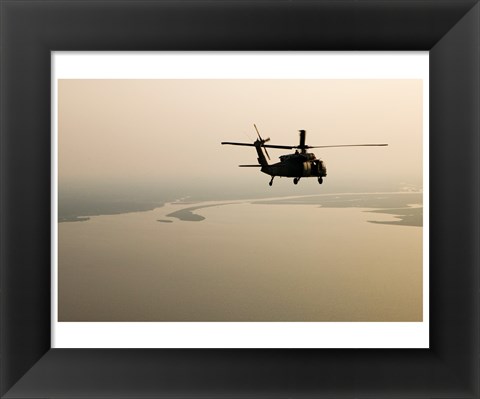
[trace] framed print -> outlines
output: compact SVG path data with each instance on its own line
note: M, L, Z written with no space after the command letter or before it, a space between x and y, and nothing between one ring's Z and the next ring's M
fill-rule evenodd
M52 58L53 135L52 152L55 166L52 195L59 219L52 222L53 256L52 347L252 348L428 348L428 53L330 53L279 52L261 53L210 52L88 53L54 52ZM235 145L240 163L246 146L254 147L260 163L248 165L269 176L268 184L260 177L227 167L235 151L222 148L219 143ZM261 138L266 130L278 136L276 141L224 142L224 132L235 131L241 124ZM330 144L317 148L330 159L327 174L327 158L316 158L314 145L285 153L290 147L274 145L290 140L312 142L311 136ZM267 119L262 126L250 123L251 115ZM301 122L308 130L295 131L294 125Z
M478 271L479 39L479 6L477 1L415 2L192 2L66 1L50 2L2 1L1 114L1 268L1 397L332 397L478 397ZM324 281L313 267L319 247L323 252ZM302 157L300 173L291 165ZM160 186L164 199L151 187ZM151 328L146 334L135 326Z

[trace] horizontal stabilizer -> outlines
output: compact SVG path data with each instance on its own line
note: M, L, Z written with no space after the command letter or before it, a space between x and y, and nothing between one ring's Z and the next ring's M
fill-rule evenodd
M261 167L261 165L257 164L255 165L239 165L239 167Z

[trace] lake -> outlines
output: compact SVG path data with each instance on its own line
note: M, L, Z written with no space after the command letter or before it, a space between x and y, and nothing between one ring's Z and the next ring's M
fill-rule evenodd
M385 212L378 208L379 194L374 206L368 207L369 202L362 201L354 206L335 205L321 206L312 197L258 201L212 201L189 203L184 199L150 211L98 216L79 222L58 223L58 281L59 321L422 321L422 226L397 223L402 211L422 211L418 201L408 198L401 206L386 194L389 204ZM338 195L339 204L351 197Z

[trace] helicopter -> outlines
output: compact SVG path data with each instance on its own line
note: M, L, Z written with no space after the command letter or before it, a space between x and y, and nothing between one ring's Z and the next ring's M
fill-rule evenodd
M259 138L252 143L224 142L220 144L225 145L250 146L255 147L258 157L259 164L251 165L239 165L239 167L259 167L262 172L272 177L268 185L273 186L273 181L276 176L292 178L295 185L299 182L302 177L317 177L319 185L323 183L323 178L327 176L326 164L321 160L316 158L315 154L306 151L309 149L314 148L347 147L368 146L388 146L388 144L350 144L336 145L310 146L305 144L306 138L306 130L299 130L300 136L299 145L294 146L265 144L270 141L270 137L263 140L256 125L253 124ZM280 162L272 164L267 163L271 159L266 148L283 149L295 149L294 153L279 156Z

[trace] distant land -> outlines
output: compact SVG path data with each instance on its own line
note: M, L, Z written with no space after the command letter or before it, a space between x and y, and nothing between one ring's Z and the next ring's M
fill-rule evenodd
M60 196L58 203L58 222L72 222L85 221L89 220L89 216L112 215L133 212L138 212L149 211L162 206L169 201L173 201L175 198L162 198L157 201L153 200L148 201L127 199L120 197L114 197L96 196L84 194L75 196Z
M370 208L372 213L394 214L400 220L396 221L377 221L373 220L368 222L374 223L409 226L416 226L418 227L423 225L423 193L384 193L338 194L274 200L256 201L255 204L313 204L321 207L334 208Z
M211 207L226 205L231 204L231 201L226 203L222 203L205 205L196 206L194 207L184 208L178 211L176 211L166 215L167 216L176 218L183 221L201 221L205 219L205 217L194 213L195 210L200 209Z
M408 226L423 226L423 194L419 192L393 192L391 193L349 193L327 194L260 199L250 199L235 201L236 202L250 202L254 204L305 205L316 205L329 208L352 208L352 207L369 209L368 212L394 215L399 220L389 221L369 221L373 223ZM90 216L109 215L148 211L161 207L167 202L182 206L197 203L189 197L178 199L169 198L165 197L158 201L147 201L88 199L82 202L77 198L73 201L64 200L59 202L59 222L73 222L88 221ZM213 199L206 204L202 205L202 201L197 202L198 205L180 209L165 216L183 221L198 222L203 221L205 217L195 212L203 208L226 205L234 202L220 201L212 204ZM157 221L171 224L172 220L162 219Z
M423 224L423 207L410 207L408 208L396 209L374 210L368 212L376 213L391 214L398 218L398 221L369 221L370 223L385 224L395 225L412 226L416 226L421 227Z
M374 223L409 226L422 226L423 220L422 193L368 193L366 194L349 194L319 195L273 199L245 201L238 202L249 202L253 204L274 205L316 205L327 208L373 208L373 210L367 210L366 212L389 214L395 215L399 221L377 221L373 220L368 222ZM201 209L217 206L223 206L231 204L233 202L218 202L184 208L166 215L168 217L176 218L182 221L198 222L205 220L205 217L194 212ZM184 205L191 204L191 202L176 202L175 205ZM160 222L172 222L169 220L157 220Z
M138 212L149 211L164 205L164 202L153 202L145 203L141 202L125 201L112 202L106 201L104 202L96 201L74 209L69 211L65 211L59 210L58 222L68 222L85 221L89 220L89 216L111 215L128 213L131 212Z

